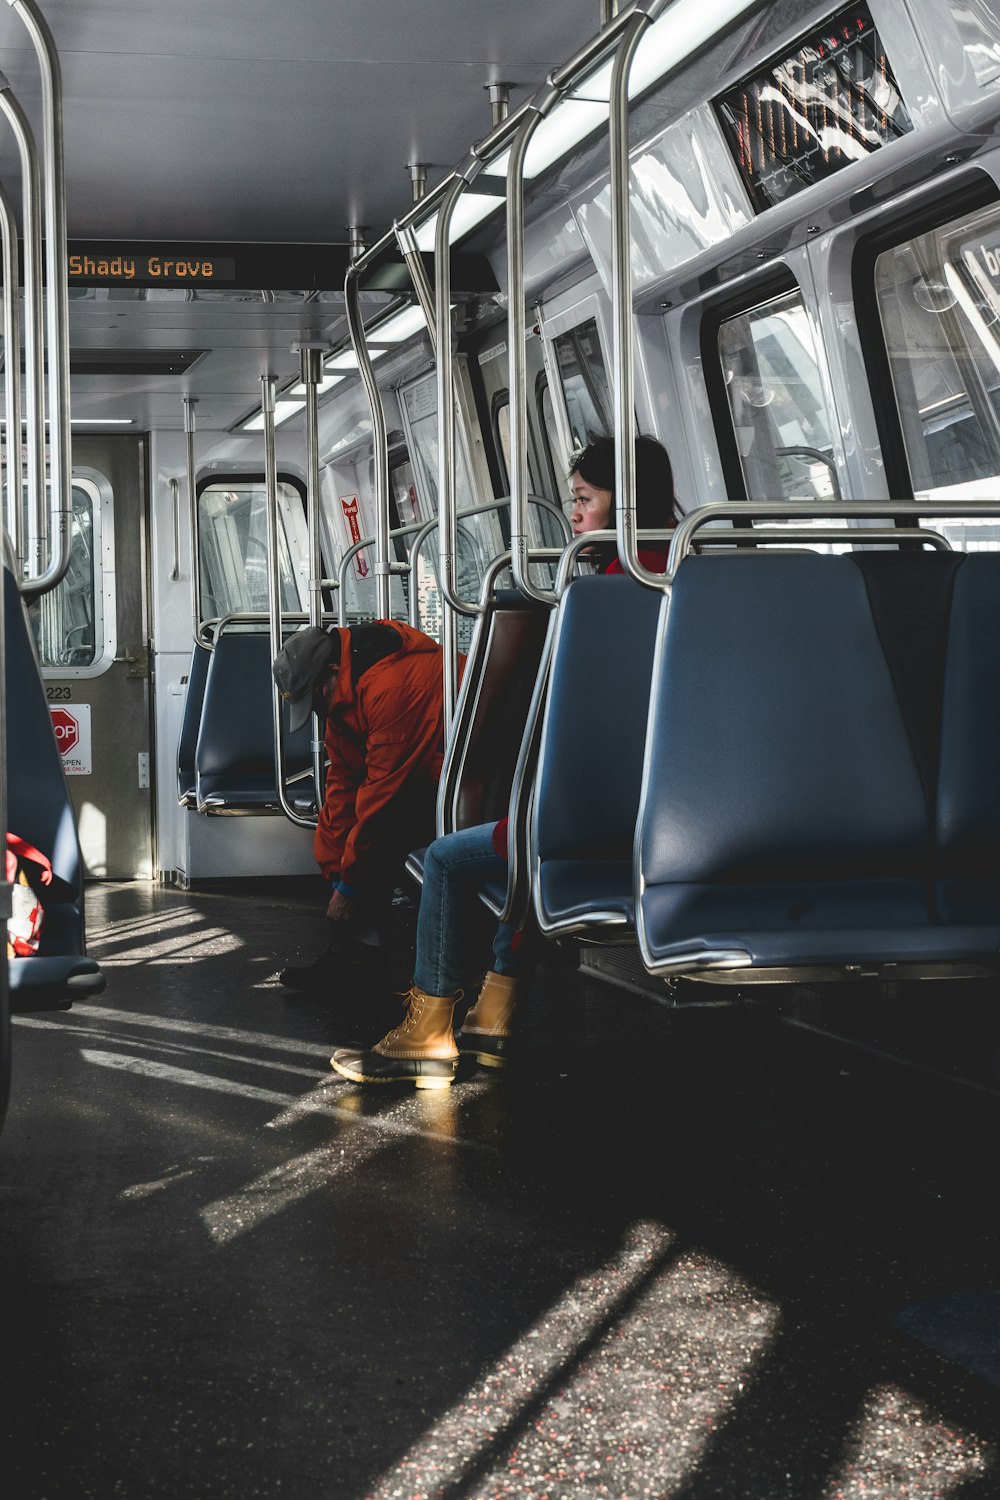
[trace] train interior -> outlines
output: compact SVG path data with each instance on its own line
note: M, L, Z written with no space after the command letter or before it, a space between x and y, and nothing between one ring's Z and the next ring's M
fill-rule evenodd
M9 1500L295 1497L745 1500L986 1500L1000 1493L1000 1261L989 1150L1000 1104L999 666L1000 530L1000 21L986 0L867 0L852 6L767 0L507 0L486 12L461 0L155 6L148 0L8 0L0 28L0 218L4 304L3 788L8 921L31 921L1 983L0 1466ZM313 732L288 733L269 668L295 629L404 620L443 644L446 745L437 834L511 815L509 888L469 901L469 1005L501 910L524 916L529 965L507 1068L461 1060L452 1088L367 1088L330 1070L334 1049L369 1046L398 1022L412 971L420 882L401 873L388 930L367 965L321 968L319 984L292 990L278 974L324 955L328 891L312 852L325 767ZM567 520L572 457L597 435L615 439L618 578L598 581ZM667 447L680 516L655 577L639 561L632 435Z

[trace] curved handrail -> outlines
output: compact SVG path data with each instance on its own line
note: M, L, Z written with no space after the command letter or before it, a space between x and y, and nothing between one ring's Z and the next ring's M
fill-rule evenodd
M1000 517L1000 501L888 500L881 501L841 501L825 504L810 502L752 502L753 516L784 521L810 520L833 516L837 520L861 519L872 520L908 517L918 521L924 517L964 519ZM654 585L662 592L670 594L679 565L688 554L695 534L714 520L746 519L748 501L715 503L694 509L678 524L671 540L666 574L653 576ZM784 542L818 540L820 534L814 529L783 526L778 533L767 536L768 540ZM906 528L886 527L887 540L913 539L931 542L937 534L925 528L915 527L916 535ZM876 536L873 530L844 527L844 537L861 546ZM755 540L762 540L762 528L755 527L752 534Z
M402 576L411 572L412 562L427 538L441 523L436 516L425 522L412 522L391 530L388 534L390 540L412 535L414 539L411 545L408 562L392 562L390 571ZM324 580L340 590L338 604L340 625L346 625L346 578L349 565L355 556L366 547L373 545L374 538L366 537L353 544L342 553L338 568L337 580ZM499 497L462 510L457 516L458 521L498 509L509 502L509 497ZM568 523L561 509L545 497L529 495L528 502L548 511L557 518L568 540L570 535ZM413 590L411 590L410 611L410 623L416 625Z
M5 515L6 530L12 542L18 570L23 567L24 549L24 517L20 436L21 427L20 406L20 334L18 280L18 248L17 226L7 197L0 186L0 246L2 250L4 377L6 431L6 475L7 485Z
M21 161L24 287L25 431L27 454L28 533L25 539L20 478L15 488L18 522L13 536L21 568L32 578L44 572L46 525L44 306L42 278L41 190L37 146L26 115L15 97L6 76L0 73L0 108L11 127ZM5 361L5 371L12 362L20 386L20 338ZM19 441L11 445L18 454L17 468L20 475L20 409L15 430ZM19 282L16 277L11 283L16 301ZM26 587L26 579L22 575L18 586Z
M30 580L30 592L35 598L57 586L67 571L71 548L72 494L67 252L61 69L50 30L33 0L7 0L29 31L41 71L46 170L44 191L45 217L46 319L48 350L49 460L51 476L49 554L48 566L42 574Z

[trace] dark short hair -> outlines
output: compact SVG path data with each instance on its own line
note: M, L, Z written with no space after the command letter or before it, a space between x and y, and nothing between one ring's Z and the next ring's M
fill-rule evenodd
M651 436L643 435L635 439L636 489L636 512L638 528L661 529L671 527L677 519L671 463L666 450L660 442ZM615 509L615 452L613 439L605 436L592 438L572 459L568 473L569 479L577 475L592 487L612 491L612 501L608 525L613 529Z

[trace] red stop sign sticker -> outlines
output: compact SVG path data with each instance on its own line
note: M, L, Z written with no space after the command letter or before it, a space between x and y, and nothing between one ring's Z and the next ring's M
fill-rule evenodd
M50 712L58 748L63 756L70 754L77 746L80 738L78 721L74 715L64 708L52 708Z

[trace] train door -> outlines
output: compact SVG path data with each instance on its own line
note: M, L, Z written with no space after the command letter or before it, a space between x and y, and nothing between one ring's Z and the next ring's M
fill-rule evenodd
M153 874L153 846L145 445L133 437L74 438L72 547L69 570L60 584L31 608L47 696L77 819L86 872L91 877L111 879L151 879Z

